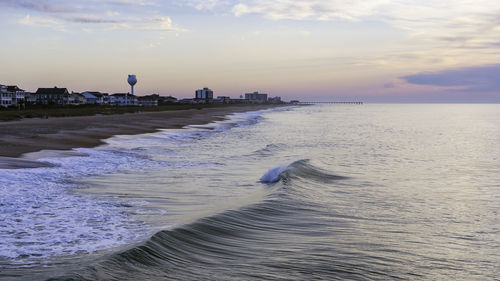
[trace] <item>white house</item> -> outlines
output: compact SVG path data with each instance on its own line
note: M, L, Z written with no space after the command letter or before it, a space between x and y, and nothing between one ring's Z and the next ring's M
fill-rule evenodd
M21 89L17 86L10 86L0 85L0 106L6 107L13 106L24 106L26 93L23 89Z
M86 100L85 96L79 93L73 92L71 92L67 98L67 104L74 105L79 105L86 104Z
M22 89L21 89L17 86L7 86L7 91L11 93L12 95L12 105L24 105L25 103L25 98L26 92Z
M7 90L7 86L3 85L0 85L0 106L4 107L8 107L12 105L12 93L8 92Z
M135 95L131 95L126 93L115 93L110 96L110 104L115 105L121 106L130 105L139 105L137 98Z
M86 91L81 93L86 99L86 103L89 104L97 104L101 105L104 104L108 104L110 103L110 99L108 94L107 93L103 93L96 91Z
M82 92L81 95L85 96L86 104L96 104L97 102L98 97L93 94L95 92L85 91L87 92Z

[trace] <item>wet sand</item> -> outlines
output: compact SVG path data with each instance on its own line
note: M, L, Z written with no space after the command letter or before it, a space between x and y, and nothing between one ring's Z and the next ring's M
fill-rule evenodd
M198 109L164 111L160 112L147 112L117 115L69 117L42 119L25 119L20 121L0 122L0 169L8 169L45 167L50 164L32 160L36 154L31 153L45 150L69 150L80 147L93 147L103 144L103 140L114 135L149 133L162 129L172 129L181 128L188 125L198 125L224 119L224 116L232 113L250 111L276 107L276 105L237 105ZM29 153L26 157L22 155Z

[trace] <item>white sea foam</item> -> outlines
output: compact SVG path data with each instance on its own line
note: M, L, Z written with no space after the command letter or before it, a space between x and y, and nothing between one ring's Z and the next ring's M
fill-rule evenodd
M125 204L119 201L103 201L92 196L69 192L70 188L79 188L76 184L70 182L71 179L106 173L112 173L134 169L144 169L167 165L169 163L154 161L130 152L98 149L77 149L78 152L87 154L87 157L45 158L41 160L57 164L57 167L48 168L10 170L0 170L0 239L0 257L20 260L37 258L42 259L48 256L61 255L70 255L93 252L97 250L116 246L133 241L145 234L143 223L132 220L125 212L126 206L133 206L135 202Z
M175 169L197 167L214 164L189 161L178 161L174 146L166 146L165 143L176 143L189 146L190 140L194 141L212 134L227 130L235 126L243 126L253 124L260 120L261 111L231 114L227 120L212 123L199 127L189 126L181 130L164 130L159 132L134 136L116 136L106 140L107 145L97 148L80 148L69 154L59 157L55 154L37 154L44 161L56 164L56 167L46 168L11 170L0 170L0 237L0 259L8 259L13 263L28 264L28 260L42 260L51 256L70 256L75 254L88 253L133 242L147 234L147 227L142 222L133 220L131 213L150 213L163 216L163 211L147 210L147 202L125 202L121 199L105 199L90 195L72 192L73 188L79 188L75 180L81 181L88 176L165 167ZM153 155L167 156L173 161L160 161L152 158ZM135 207L141 207L134 211L127 211Z
M263 118L261 115L265 112L269 112L275 110L279 110L279 108L270 110L245 112L241 113L236 113L226 116L227 119L206 124L200 125L190 125L186 126L182 129L163 129L158 132L138 135L122 135L114 136L105 140L108 146L113 149L125 149L129 150L145 148L149 150L155 148L159 148L163 149L162 154L170 152L173 157L176 151L165 150L165 142L185 144L186 141L203 139L213 134L219 133L230 129L234 127L245 126L255 124Z
M290 166L288 165L281 165L267 171L260 179L261 182L266 183L271 183L278 182L281 178L282 173Z

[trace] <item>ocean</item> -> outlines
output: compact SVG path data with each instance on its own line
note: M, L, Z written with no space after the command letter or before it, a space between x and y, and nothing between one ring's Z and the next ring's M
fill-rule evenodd
M95 148L77 148L73 153L39 159L57 165L50 168L0 170L0 280L396 280L497 280L500 275L500 105L476 104L365 104L361 105L321 105L284 107L230 115L223 121L176 130L170 129L148 134L116 136L106 140L106 145Z

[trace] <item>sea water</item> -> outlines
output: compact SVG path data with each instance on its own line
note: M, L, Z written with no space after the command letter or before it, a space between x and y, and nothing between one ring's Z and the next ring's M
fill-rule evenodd
M0 279L31 280L53 278L57 280L317 280L427 279L491 280L500 276L500 105L433 104L405 105L366 104L362 105L325 105L288 107L229 115L225 121L148 134L112 137L101 147L76 150L76 154L63 157L52 156L39 160L53 163L56 167L0 171Z

